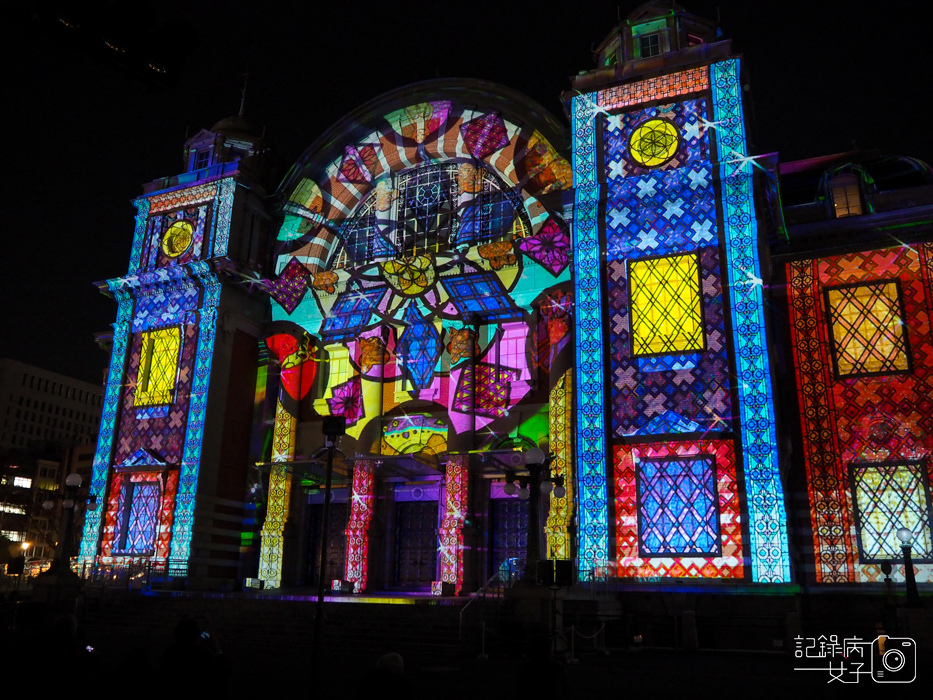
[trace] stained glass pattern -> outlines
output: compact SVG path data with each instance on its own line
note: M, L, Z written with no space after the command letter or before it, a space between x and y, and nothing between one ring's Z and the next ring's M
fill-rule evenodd
M473 312L479 313L486 317L495 317L495 312L508 311L515 309L508 293L501 283L498 277L492 274L480 273L475 273L467 275L452 275L441 279L450 296L452 301L461 313L467 314Z
M724 218L725 262L729 290L736 363L742 447L743 451L751 543L752 579L757 582L786 582L791 579L786 519L778 461L771 377L764 322L764 309L753 186L753 165L743 160L740 164L720 162ZM741 159L747 155L741 94L738 77L739 60L732 59L711 65L714 118L719 121L716 132L721 152Z
M639 459L637 466L640 541L639 552L642 557L679 555L684 556L697 555L718 556L720 547L718 500L715 488L715 462L709 455L689 458L671 458L660 460Z
M190 552L197 485L211 368L216 330L217 308L220 300L221 286L216 277L209 272L206 263L195 263L191 266L204 280L203 297L197 331L197 353L193 363L191 392L185 431L184 451L182 456L171 548L172 558L187 562Z
M817 582L832 583L884 580L878 563L862 561L855 512L857 502L850 486L850 463L901 464L904 458L926 460L926 484L933 480L929 457L933 447L933 379L930 368L933 363L933 348L930 344L931 305L926 291L933 276L933 245L925 245L865 251L794 262L787 266L791 330L810 507ZM853 288L867 283L881 287L896 280L899 288L899 301L910 338L911 372L836 379L830 319L826 299L826 289ZM933 582L933 566L917 564L917 580Z
M607 510L604 406L603 327L600 274L601 262L598 221L600 189L597 179L595 132L595 112L592 95L578 95L572 99L573 165L575 192L574 217L574 255L576 315L576 343L577 451L580 467L578 482L580 499L578 556L580 576L598 579L605 576L608 559L608 514Z
M731 440L699 440L664 443L646 443L613 446L615 491L617 575L624 578L662 577L743 579L745 571L743 563L745 548L742 531L743 518L739 498L734 447ZM683 523L683 511L664 506L663 502L673 497L689 501L695 521L686 529L693 534L688 538L678 529ZM710 550L706 553L682 553L675 551L678 547L698 545ZM647 475L638 472L653 464ZM687 465L692 472L686 476L682 470Z
M898 560L904 558L896 532L902 526L914 533L911 543L914 560L933 560L933 541L931 537L931 519L930 496L924 463L906 463L888 464L850 464L850 475L853 499L855 505L861 561Z
M572 419L572 370L567 370L551 391L549 397L549 450L552 456L550 468L552 478L563 478L565 493L564 497L557 497L551 492L548 512L545 527L545 533L547 544L547 559L572 559L572 545L569 534L574 515L574 489L572 462L570 453L572 437L571 429Z
M373 463L368 461L357 461L354 467L352 484L350 512L346 533L347 538L346 555L346 580L354 583L354 592L360 592L366 588L368 569L368 547L369 541L368 532L374 510L374 478Z
M597 103L599 107L607 110L620 108L654 100L661 100L708 89L710 85L708 68L702 67L656 77L632 83L628 83L600 91L597 95Z
M909 360L906 330L902 314L899 285L896 281L831 288L825 291L830 324L835 371L837 377L885 374L909 371Z
M369 324L374 309L385 292L384 288L380 287L375 289L365 290L348 290L340 294L331 311L324 323L322 331L332 337L343 337L349 333L334 334L342 331L346 332L355 331Z
M117 513L117 520L121 528L116 537L117 541L116 553L137 555L153 553L160 508L160 493L159 484L152 482L127 483L121 491L120 502Z
M263 580L267 588L278 588L281 583L281 572L284 540L283 533L288 514L291 489L291 475L286 465L280 463L290 461L294 452L295 431L297 424L296 418L289 412L280 399L277 403L273 436L272 460L274 464L270 473L267 497L267 511L261 534L261 544L258 577Z
M698 260L696 255L677 256L631 261L629 265L629 276L631 287L631 308L633 355L681 353L704 349L702 309L699 284Z
M456 594L459 594L463 586L464 535L463 530L468 511L468 487L469 479L468 464L469 454L449 455L446 467L445 496L445 508L439 534L441 582L454 584Z
M627 268L623 261L610 261L607 271L609 279L608 302L610 347L609 358L613 389L610 397L613 435L618 436L731 430L733 425L727 344L718 248L703 247L698 254L703 315L703 333L707 347L702 351L656 356L633 356L629 317L630 313Z
M676 126L667 120L659 119L649 119L637 127L632 133L629 140L629 150L632 158L641 165L651 168L664 164L676 154L680 141L680 135Z
M439 334L433 323L422 321L414 306L410 306L405 318L407 326L399 338L399 347L409 378L416 390L420 390L428 386L432 377L441 347Z
M142 335L142 356L137 377L134 404L138 406L148 406L172 403L178 367L178 361L181 339L179 327L148 331Z
M292 257L275 281L268 283L268 291L275 301L290 315L301 302L307 292L310 274L306 267L299 262L296 258Z
M461 131L465 143L471 154L476 158L481 160L509 144L509 140L506 127L501 117L496 114L487 114L464 123L461 127Z

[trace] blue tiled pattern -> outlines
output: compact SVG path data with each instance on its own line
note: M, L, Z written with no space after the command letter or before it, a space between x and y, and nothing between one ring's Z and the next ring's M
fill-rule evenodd
M747 155L738 71L739 61L734 59L712 65L712 88L720 151L720 170L725 218L726 263L736 351L737 381L751 544L752 579L761 582L786 582L790 580L789 556L783 493L778 466L770 367L765 339L762 289L760 265L757 252L758 241L754 206L753 167L750 162L731 162Z

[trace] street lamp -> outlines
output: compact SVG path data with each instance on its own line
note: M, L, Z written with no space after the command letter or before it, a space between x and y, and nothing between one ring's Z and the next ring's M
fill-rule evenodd
M49 574L64 573L71 573L70 562L72 556L74 513L76 502L75 498L83 482L82 477L77 473L70 473L65 480L65 491L63 495L55 494L55 498L61 499L63 510L62 518L63 520L62 535L56 551L56 555L49 569ZM51 511L54 506L54 501L51 495L41 505L47 511Z
M907 607L916 608L922 607L915 577L911 555L912 550L911 543L913 532L905 526L898 529L896 534L901 543L901 547L904 557L905 580L906 584L907 600Z

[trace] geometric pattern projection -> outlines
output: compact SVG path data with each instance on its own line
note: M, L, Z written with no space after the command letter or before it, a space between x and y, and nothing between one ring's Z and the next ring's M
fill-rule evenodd
M704 349L704 343L698 260L696 255L677 256L631 261L629 265L629 276L631 283L631 300L633 355L641 355L690 352Z
M850 465L850 476L858 526L859 547L863 564L880 560L897 560L903 557L896 533L899 528L906 527L913 533L911 542L914 558L918 560L933 560L933 542L931 538L930 498L925 482L925 467L920 461L888 464L864 464L854 463Z
M160 502L159 484L154 482L143 482L141 483L127 483L121 491L120 502L117 515L118 532L116 537L117 551L127 554L144 554L153 552L158 519Z
M895 281L827 289L826 296L831 328L832 346L837 377L885 374L909 371L908 348L904 322L901 309L899 284Z
M691 458L671 458L660 460L639 460L638 465L639 523L640 541L638 546L642 557L673 555L700 555L719 556L720 549L719 517L715 484L715 466L712 456L705 455Z
M616 571L619 578L666 577L677 578L741 579L745 576L746 546L743 541L742 527L745 520L737 481L735 445L732 440L683 440L676 442L618 444L612 447L614 474L612 491L615 516Z
M140 362L134 406L147 406L172 403L177 371L178 357L181 339L178 327L145 332L142 339L142 357Z

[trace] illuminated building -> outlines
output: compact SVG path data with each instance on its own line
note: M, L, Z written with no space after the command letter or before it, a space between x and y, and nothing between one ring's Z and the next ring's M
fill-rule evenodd
M474 591L507 561L523 557L528 531L540 532L547 558L573 560L580 580L701 579L713 583L781 584L793 581L792 546L816 548L821 562L892 554L863 530L846 499L851 495L873 523L880 517L908 518L929 537L929 473L913 442L908 452L839 457L831 468L839 513L849 516L847 541L813 539L809 523L789 531L786 474L808 473L796 486L816 498L825 482L783 414L775 413L774 372L795 362L768 303L770 271L765 250L785 256L798 231L783 219L779 202L783 174L772 157L747 152L741 62L713 24L665 4L646 3L620 24L597 49L598 68L574 78L565 99L570 130L519 93L480 81L440 80L400 88L353 111L326 132L276 181L263 143L240 116L224 121L188 140L186 173L151 183L137 201L137 223L128 275L102 285L119 303L92 489L104 506L86 521L81 557L85 562L119 565L150 560L214 583L257 576L269 588L325 579L346 581L356 590ZM902 266L912 281L869 275L841 278L824 293L842 321L833 320L833 354L838 382L863 382L867 376L901 377L929 359L898 320L910 320L900 288L923 302L925 257ZM551 485L539 527L529 528L527 502L511 486L527 474L524 455L538 447L548 453ZM343 415L330 532L321 533L322 415ZM837 226L872 215L873 199L861 199L856 172L842 171L828 184ZM875 339L865 328L866 309L886 309L883 350L863 358L853 347ZM789 283L792 304L813 304L824 290ZM791 277L807 257L825 260L815 246L794 248ZM316 570L319 540L330 553L325 572ZM912 384L895 392L910 403L923 393Z

